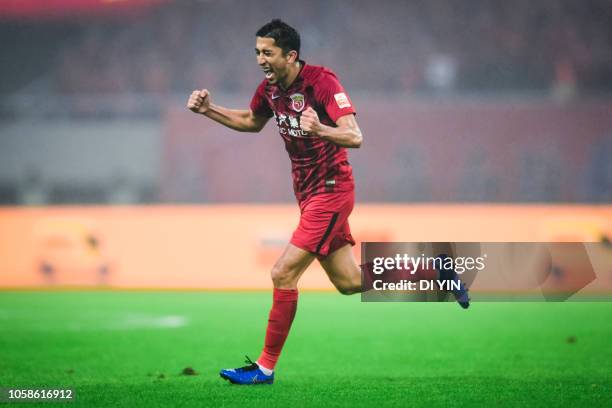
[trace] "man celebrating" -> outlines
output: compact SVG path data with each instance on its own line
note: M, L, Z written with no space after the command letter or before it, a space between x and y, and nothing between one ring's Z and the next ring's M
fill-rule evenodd
M361 269L354 257L351 247L354 243L347 220L354 206L354 183L351 166L348 161L346 148L360 148L363 136L355 118L355 112L352 102L333 72L324 67L308 65L300 57L300 36L296 30L277 18L257 31L255 50L258 64L266 76L256 91L248 110L232 110L213 104L208 90L196 90L190 96L187 106L191 111L204 115L234 130L246 132L259 132L270 118L274 117L292 164L293 187L301 212L299 224L286 248L271 270L273 285L273 301L266 332L264 349L257 360L242 368L222 370L220 376L236 384L271 384L274 380L274 369L296 313L298 296L297 283L304 271L317 258L336 288L344 295L361 292Z

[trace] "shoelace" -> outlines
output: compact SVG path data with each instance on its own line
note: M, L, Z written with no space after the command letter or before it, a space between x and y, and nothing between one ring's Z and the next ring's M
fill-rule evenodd
M248 365L243 367L237 368L236 371L239 372L251 371L255 370L259 368L260 367L247 356L245 356L246 360L245 361Z

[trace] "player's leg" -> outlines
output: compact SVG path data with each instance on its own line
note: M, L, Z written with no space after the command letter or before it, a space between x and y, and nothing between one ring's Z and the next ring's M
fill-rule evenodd
M290 243L286 247L282 254L276 262L271 271L271 277L274 287L280 289L296 289L299 279L303 273L316 257L313 254Z
M331 281L340 293L347 295L358 293L372 286L368 281L373 275L368 269L370 265L359 265L354 257L350 242L346 242L339 248L333 251L326 257L318 259ZM446 266L445 260L453 253L449 243L433 243L433 252L442 262L439 270L420 269L412 273L405 271L393 271L398 279L417 280L423 279L428 280L438 279L452 281L458 284L458 289L450 290L462 308L468 308L470 303L468 289L453 269ZM347 224L341 228L335 240L342 242L343 237L350 237L350 230ZM362 284L364 277L366 282Z
M317 235L316 246L312 245L312 250L316 255L331 281L340 293L350 295L361 291L361 270L353 255L351 248L355 243L352 237L348 221L354 205L354 191L350 191L318 196L319 206L317 214L328 212L330 221L325 224L325 230Z
M349 295L359 293L372 287L372 281L375 277L371 270L373 265L369 264L359 265L354 256L350 243L346 242L343 246L331 253L326 258L319 258L320 263L326 272L330 280L341 294ZM398 279L412 280L417 281L423 279L437 279L438 275L437 271L420 269L413 273L404 270L392 271L389 273L394 273ZM361 281L365 278L365 282Z
M269 370L274 370L289 331L297 309L298 296L297 283L302 274L315 258L314 255L289 243L281 256L272 268L271 275L274 287L272 308L271 308L266 332L264 348L257 361L259 365Z
M354 191L317 195L308 205L304 206L300 224L294 235L301 247L315 253L331 281L340 293L350 295L371 288L374 275L372 270L373 266L371 262L360 266L355 259L351 247L355 242L351 234L348 219L352 211L354 203ZM403 279L407 280L438 279L437 271L420 268L415 271L399 270L391 271L398 280ZM307 240L301 240L303 236L314 237L317 241ZM322 217L325 222L321 222ZM313 229L316 233L312 233Z
M358 293L362 291L362 283L361 268L356 261L352 250L352 246L347 242L344 246L336 250L324 258L320 258L319 261L332 283L340 293L347 295Z
M271 271L271 276L274 286L272 307L269 314L269 318L266 332L264 348L256 363L247 358L247 366L235 369L222 370L220 374L222 378L226 379L236 384L271 384L274 379L273 371L280 355L282 348L289 333L297 308L298 295L297 284L302 274L314 259L314 255L292 244L288 244L283 253L277 261Z
M320 253L318 259L331 281L340 293L347 295L359 293L372 287L372 283L376 276L373 272L373 263L367 263L363 265L359 265L354 256L352 249L355 242L352 236L348 220L352 207L352 195L347 195L349 205L344 206L342 211L338 212L338 222L328 236L326 242L321 247L324 252ZM409 280L432 279L437 279L437 272L420 269L413 272L403 270L391 271L398 280L403 279Z

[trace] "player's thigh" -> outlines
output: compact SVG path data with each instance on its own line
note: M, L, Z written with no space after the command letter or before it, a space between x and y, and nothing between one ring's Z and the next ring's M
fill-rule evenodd
M295 284L301 275L316 257L314 255L290 243L286 247L283 252L274 265L271 272L272 279L275 283L284 284Z
M329 278L336 287L339 288L351 287L360 284L361 280L361 270L354 256L351 245L348 242L347 244L333 252L324 258L319 258L319 261Z

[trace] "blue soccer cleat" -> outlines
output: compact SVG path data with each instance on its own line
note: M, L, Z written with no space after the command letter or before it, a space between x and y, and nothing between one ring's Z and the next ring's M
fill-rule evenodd
M247 365L243 367L234 369L224 369L220 371L220 376L224 379L228 380L233 384L246 385L269 384L273 384L274 380L274 373L267 375L263 373L257 364L250 360L249 356L245 356Z
M460 279L458 275L453 268L445 268L444 265L445 261L448 257L446 254L438 255L438 259L441 259L441 268L439 272L441 280L449 281L454 283L449 287L453 288L450 291L453 295L460 306L465 309L469 308L470 304L469 292L467 287L465 285Z

